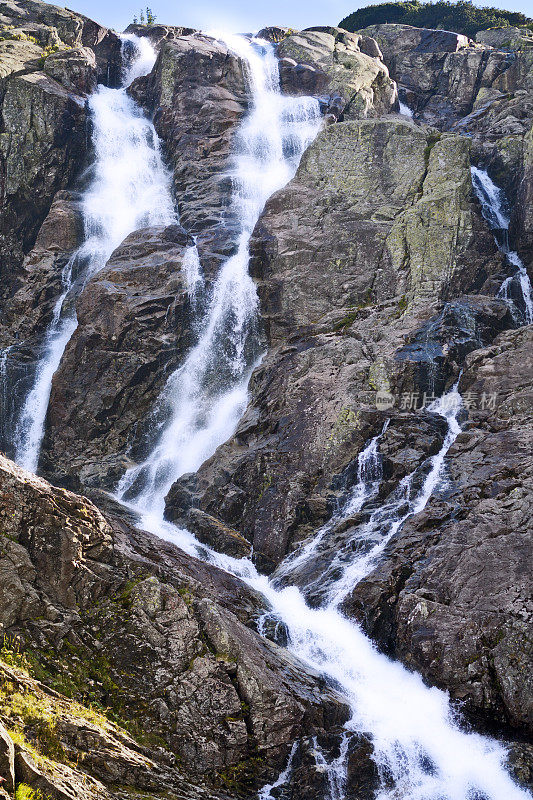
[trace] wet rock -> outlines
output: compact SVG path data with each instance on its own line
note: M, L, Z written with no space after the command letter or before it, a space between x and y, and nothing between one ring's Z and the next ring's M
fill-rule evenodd
M49 210L56 192L69 186L83 164L86 151L87 112L84 99L98 81L116 84L120 59L120 41L118 36L81 15L37 0L14 0L0 4L0 72L1 94L0 177L2 188L2 221L0 227L1 280L0 305L17 288L21 263L34 244L39 228Z
M226 45L201 33L163 42L156 64L151 74L134 82L130 92L154 117L154 125L165 146L165 150L173 170L173 183L182 225L196 238L203 266L209 276L233 250L236 242L236 224L227 211L231 192L231 180L224 178L230 166L235 133L249 101L241 59L232 53Z
M531 791L533 788L533 746L529 744L520 742L514 742L510 744L508 754L507 767L513 777L518 783Z
M9 291L15 283L23 255L30 250L57 191L69 185L83 162L86 148L86 126L87 118L84 101L81 97L68 91L57 81L41 72L31 72L26 74L16 74L8 79L4 88L2 108L2 133L0 139L0 151L2 159L2 178L4 189L4 206L0 236L5 255L2 270L3 289Z
M501 260L476 204L472 202L467 141L451 137L437 140L412 123L394 118L339 123L323 130L304 155L294 180L268 201L251 241L251 270L257 282L262 316L272 347L251 380L251 402L234 435L195 475L177 483L167 498L167 513L177 520L187 507L198 508L235 528L254 545L254 557L263 570L272 570L290 546L312 532L332 515L333 484L356 459L366 440L379 432L385 418L376 405L377 391L394 392L393 403L400 405L402 393L419 392L411 362L398 360L396 354L441 308L441 301L480 287L491 273L501 271ZM459 372L454 366L440 382ZM506 318L507 308L499 304L499 314Z
M236 531L223 524L215 518L197 509L191 509L185 520L185 527L193 533L198 540L215 550L226 553L238 558L250 556L251 550L250 543Z
M91 279L77 301L78 326L67 347L52 386L43 453L43 469L57 481L72 486L86 485L113 488L125 466L125 453L132 431L144 417L148 418L170 372L177 366L193 339L191 327L191 304L183 263L186 253L195 242L179 225L142 229L130 234L112 255L106 266Z
M404 363L406 368L401 374L401 382L406 384L398 387L400 392L407 391L414 385L421 396L425 393L429 396L441 396L449 380L457 374L457 365L462 364L466 356L472 351L490 344L498 333L515 326L508 304L502 300L473 295L447 302L440 314L427 322L422 328L411 335L408 343L397 352L396 359Z
M0 540L0 623L2 632L19 639L20 648L34 654L29 667L39 667L40 680L68 688L74 699L112 709L116 720L128 726L132 736L121 742L131 753L111 742L117 731L83 733L74 721L61 721L61 736L93 780L125 786L132 783L148 790L162 785L181 787L188 779L193 785L219 787L220 794L252 791L279 773L294 739L327 729L339 730L349 711L334 691L284 650L258 636L253 628L263 600L231 576L185 555L172 545L138 531L115 519L106 519L88 500L52 486L3 459L0 468L0 518L3 535ZM36 780L28 761L28 781L33 785ZM181 759L178 772L175 757Z
M382 647L422 673L430 682L448 689L475 718L490 719L492 724L525 730L531 730L531 649L528 631L532 616L529 606L531 546L526 533L530 525L531 464L531 329L526 328L501 334L489 349L475 351L468 356L461 390L472 421L450 450L448 465L450 482L447 497L433 500L391 540L378 567L355 588L344 609L357 617Z
M299 741L292 760L292 768L288 783L292 797L296 800L319 800L330 793L335 777L329 775L328 768L334 770L336 762L341 764L339 772L345 771L346 777L342 787L343 796L348 800L366 800L373 797L380 784L376 766L371 760L373 749L370 740L364 736L350 735L348 745L338 736L316 737ZM341 748L346 749L344 758L341 754Z

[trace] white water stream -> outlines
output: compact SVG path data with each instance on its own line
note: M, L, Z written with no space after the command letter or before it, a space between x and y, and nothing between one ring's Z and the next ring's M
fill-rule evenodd
M222 265L196 346L168 382L159 405L167 411L148 459L127 471L118 488L117 497L139 512L140 526L176 543L179 547L238 576L264 595L270 607L267 613L278 618L288 631L290 651L340 686L352 711L338 757L328 764L316 741L317 767L328 774L329 800L342 800L346 795L346 759L351 731L365 733L373 740L375 760L383 783L375 800L525 800L529 795L515 785L503 767L506 752L498 742L462 731L445 692L426 687L420 677L380 654L358 626L344 616L338 606L356 584L374 566L387 542L409 516L421 511L444 478L445 457L460 429L457 420L461 400L455 389L428 409L446 418L448 430L439 453L427 461L427 473L420 489L411 495L411 475L403 481L396 501L388 507L387 527L360 560L355 556L330 583L326 602L319 608L309 608L301 591L293 585L279 590L246 559L238 560L210 550L198 543L192 534L163 520L164 498L173 482L183 473L196 470L234 430L247 402L247 383L258 353L253 344L257 303L255 288L248 274L248 241L267 197L291 178L303 151L319 129L318 108L314 101L280 96L277 64L271 46L232 37L227 43L247 61L253 101L251 112L241 128L235 162L233 203L242 225L237 254ZM380 476L377 436L360 455L357 485L337 518L354 513L377 492ZM296 742L286 767L275 782L259 791L260 800L272 800L291 778ZM286 571L289 575L296 562L312 557L330 529L327 525L294 557L288 559Z
M514 268L514 273L505 279L498 293L499 297L512 302L513 289L516 288L522 308L525 324L533 324L533 293L530 279L526 269L517 252L510 250L508 235L510 219L505 210L505 200L502 190L495 185L486 171L476 167L471 168L473 188L480 202L483 215L490 227L495 233L495 238L498 248L505 256L510 265Z
M179 369L171 375L159 401L159 410L166 421L159 426L152 451L145 461L127 471L117 488L117 498L140 512L143 527L159 532L163 517L165 497L173 483L183 474L196 471L215 450L232 435L247 405L247 389L251 372L260 355L257 342L257 295L254 282L248 274L249 242L252 232L267 199L292 178L304 150L317 134L322 121L318 101L311 98L294 98L282 96L279 90L278 64L272 45L254 43L238 36L225 37L225 41L247 64L253 108L238 132L235 158L231 174L233 185L232 210L240 225L236 253L223 264L218 275L197 343Z
M62 275L63 290L55 305L53 317L46 334L33 385L24 402L14 431L15 461L32 472L36 472L53 378L68 343L77 326L74 300L88 280L104 267L113 251L130 232L146 226L172 224L176 219L170 189L170 178L162 163L159 142L152 124L126 92L126 87L137 77L151 71L156 55L148 40L131 35L123 35L123 50L127 66L124 70L122 87L115 90L101 85L88 101L93 127L94 162L91 170L88 188L84 191L80 205L84 228L83 242L64 267Z

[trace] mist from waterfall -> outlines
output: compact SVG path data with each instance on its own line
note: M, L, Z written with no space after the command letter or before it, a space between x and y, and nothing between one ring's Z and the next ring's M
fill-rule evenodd
M82 244L69 259L62 272L62 292L55 304L51 321L45 336L32 388L25 398L16 423L13 437L16 463L34 473L37 469L53 378L67 345L77 326L75 300L89 279L103 268L114 250L130 232L146 226L172 224L176 219L170 188L170 177L162 161L159 141L153 125L126 92L127 86L137 77L150 71L157 57L148 39L124 34L122 42L124 68L121 88L113 89L100 85L88 100L92 126L93 162L89 170L89 183L79 202L84 231Z

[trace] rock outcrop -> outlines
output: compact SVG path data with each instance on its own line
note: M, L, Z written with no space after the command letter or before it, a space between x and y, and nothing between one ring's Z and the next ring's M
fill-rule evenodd
M304 31L291 34L282 39L277 49L280 60L280 76L283 90L290 94L300 94L321 95L324 106L334 119L340 117L347 119L381 116L397 106L396 86L389 76L387 68L382 61L381 51L375 41L370 37L349 33L339 28L312 28Z
M185 475L168 496L167 512L174 521L188 521L188 508L196 508L219 517L253 542L256 557L265 568L279 561L293 542L327 517L332 486L355 459L364 441L384 422L376 407L376 390L423 393L428 387L405 358L397 357L417 330L432 319L442 302L480 288L491 274L501 272L501 259L471 194L468 140L424 131L407 121L396 118L347 122L327 127L305 153L294 181L269 201L252 237L252 272L258 283L262 314L272 347L251 381L251 402L233 440L222 446L194 477ZM498 313L510 320L507 309L500 304ZM492 335L503 328L495 321ZM459 370L450 364L449 378Z
M202 263L209 276L235 248L236 232L228 208L232 184L228 176L236 130L249 102L242 62L224 43L201 34L193 34L162 43L157 61L151 74L134 82L130 92L153 116L155 128L162 141L173 172L173 184L181 222L191 235L196 237Z
M0 230L2 302L17 285L18 271L24 255L29 252L57 191L68 186L79 171L85 157L87 116L85 108L85 98L99 80L112 83L117 81L120 69L120 41L117 35L80 15L37 0L16 0L0 4L0 90L1 98L0 171L2 218Z
M59 761L65 763L66 781L73 769L92 786L94 781L126 787L129 783L157 793L164 784L173 797L203 797L202 791L186 788L191 780L232 794L250 790L280 770L296 737L334 728L346 719L347 710L334 691L278 646L256 635L253 618L261 611L262 601L235 578L185 555L175 547L104 516L86 499L53 487L0 456L0 629L5 638L0 669L0 714L46 757L58 759L53 747L60 741ZM67 698L106 709L117 725L69 702ZM15 766L19 780L40 786L29 765ZM9 663L22 666L42 683L8 671ZM53 736L41 730L49 716L54 720ZM16 703L6 688L10 682L23 699ZM21 759L34 752L22 743L17 750ZM50 709L59 706L59 716Z
M106 266L89 281L77 303L78 325L69 343L54 379L50 401L46 440L43 445L43 470L57 482L77 488L98 485L112 490L127 466L125 456L132 430L144 419L148 419L169 374L180 362L193 340L191 308L193 304L186 282L186 269L184 264L195 241L179 225L138 230L129 235L111 257Z
M490 348L476 351L468 356L460 387L471 419L452 447L448 461L450 484L445 495L433 500L391 540L378 567L355 588L345 606L383 648L423 674L430 682L447 688L471 713L502 727L516 728L531 732L533 721L532 697L531 598L531 515L532 379L531 346L533 335L531 327L501 334Z

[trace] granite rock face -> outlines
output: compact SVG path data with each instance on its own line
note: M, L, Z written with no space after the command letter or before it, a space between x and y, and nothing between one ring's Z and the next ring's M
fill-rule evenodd
M465 36L444 31L435 31L398 24L387 24L367 27L361 33L375 38L380 48L391 75L397 82L409 105L424 121L439 128L447 128L453 122L470 112L480 91L490 87L505 70L511 66L513 58L507 53L492 50L475 44Z
M196 508L216 516L239 531L254 544L255 558L267 569L284 557L289 542L297 541L330 514L332 486L353 463L364 442L384 421L376 406L376 391L426 391L421 374L412 369L412 362L397 355L444 301L481 288L489 275L502 269L493 239L472 200L467 140L435 135L396 117L387 119L346 122L325 128L304 156L294 180L268 202L253 237L251 270L258 283L262 314L271 348L251 381L251 402L232 440L226 444L192 476L183 476L166 500L169 518L191 524L189 509ZM458 373L457 363L450 364L450 376ZM510 321L505 305L498 312Z
M2 222L0 228L2 299L17 286L18 270L25 254L29 252L56 193L70 184L83 163L86 146L86 123L85 97L99 81L117 82L120 66L120 41L117 35L82 16L37 0L14 0L0 4L0 93L1 97L0 172L2 191Z
M346 719L347 711L337 694L284 650L254 633L254 618L262 609L262 600L233 577L185 555L175 547L104 516L86 499L53 487L0 456L0 511L2 530L0 541L0 624L2 632L26 654L30 670L52 688L67 689L78 701L97 703L112 710L115 719L130 721L132 736L121 744L136 750L139 759L137 785L151 790L168 781L168 788L178 790L186 779L230 791L250 789L280 770L295 737L333 729ZM71 729L68 738L74 752L79 751L83 771L105 783L129 783L115 753L106 766L95 761L85 741ZM155 773L150 778L150 761L156 761Z
M531 702L532 651L530 634L532 610L530 606L532 545L527 531L531 529L531 414L533 391L531 354L532 330L527 328L501 334L490 348L475 351L468 356L460 387L469 409L470 421L453 445L448 462L450 487L445 497L433 499L422 513L407 523L388 545L382 563L355 588L344 609L357 617L383 648L423 674L431 682L447 688L470 712L494 724L531 732L533 713ZM485 410L474 400L485 395Z
M486 169L497 184L506 192L511 204L513 240L527 266L531 269L531 235L532 223L530 218L532 175L531 133L533 125L533 38L530 31L511 27L479 32L475 43L458 34L414 28L397 24L370 26L360 33L375 38L383 53L383 58L392 78L397 81L401 97L413 111L416 119L445 130L468 135L472 142L472 161Z
M141 229L129 235L111 256L105 267L88 282L76 305L78 324L55 375L50 399L46 440L43 444L42 467L57 482L79 487L97 485L112 489L125 469L125 455L132 429L148 418L169 373L177 367L193 339L191 300L186 283L184 263L195 240L178 225Z
M508 269L471 189L470 164L484 166L509 197L510 243L529 265L533 232L532 52L526 31L488 31L475 43L454 33L383 24L353 35L332 26L297 32L271 27L261 33L277 46L283 92L318 97L326 122L289 185L269 199L252 236L250 270L257 286L266 351L250 382L248 407L234 434L194 475L183 475L166 498L167 517L195 533L199 542L235 557L252 557L261 571L274 573L283 558L330 520L357 478L358 458L369 439L379 434L383 478L370 505L334 527L316 559L290 576L313 605L322 601L332 575L323 569L414 469L420 484L446 433L446 423L427 406L458 379L465 403L461 433L449 453L447 479L423 512L410 519L391 540L376 568L355 587L343 606L381 647L460 700L476 725L518 739L531 732L529 547L524 531L530 523L531 331L517 326L508 302L496 296ZM131 790L183 800L248 797L285 769L294 741L293 800L323 800L327 777L316 761L317 747L331 761L339 756L339 734L348 712L335 689L286 652L287 632L258 619L267 602L240 581L133 527L130 515L107 496L127 467L145 458L151 433L166 411L156 403L169 375L188 354L219 266L235 249L237 228L230 209L232 159L251 100L244 61L220 41L182 27L130 25L129 32L148 37L159 53L152 73L133 82L129 94L152 116L170 169L181 225L139 229L124 240L76 299L78 325L54 377L39 469L65 490L23 472L0 455L0 633L7 635L0 659L0 770L14 783L25 783L55 798L127 798ZM116 86L120 68L120 38L79 14L33 0L0 1L0 73L3 266L0 329L0 450L7 441L14 410L4 388L9 381L24 397L61 289L61 271L84 235L78 204L87 140L86 99L98 80ZM371 800L380 782L369 739L352 736L348 748L349 800ZM187 290L185 261L196 242L206 283L195 297ZM531 780L532 751L515 741L510 762L522 782ZM396 83L415 116L399 116ZM41 755L53 757L56 769L47 769ZM96 504L67 490L85 491Z
M297 33L293 33L282 39L276 50L280 59L280 74L282 89L289 94L307 94L323 96L322 100L326 109L332 114L332 118L342 117L348 119L379 116L392 110L397 106L396 86L389 76L387 68L382 61L380 49L372 38L350 33L339 28L313 28Z
M156 64L151 74L134 82L130 92L153 116L155 128L162 141L173 171L173 182L181 223L196 238L203 266L209 276L235 248L236 230L228 208L232 183L226 176L231 164L232 148L237 127L249 102L242 61L221 42L200 34L192 34L162 44Z

